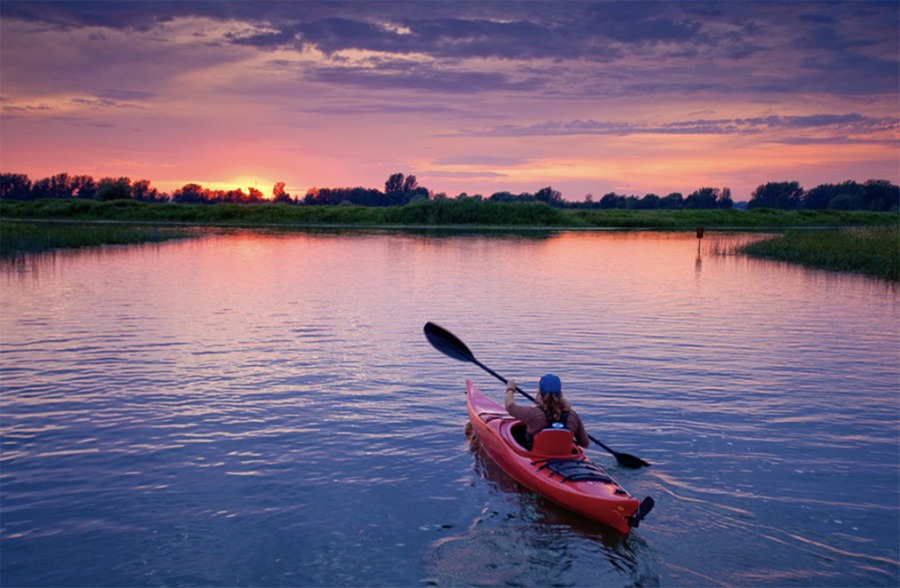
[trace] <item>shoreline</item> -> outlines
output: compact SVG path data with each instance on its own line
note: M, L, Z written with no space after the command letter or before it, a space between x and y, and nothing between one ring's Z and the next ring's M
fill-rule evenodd
M434 201L392 209L338 206L302 207L283 205L197 205L140 203L133 201L54 201L4 202L0 208L0 258L8 259L60 249L135 244L197 237L202 229L234 230L386 232L435 233L529 234L572 232L692 232L701 227L706 233L725 232L778 233L736 253L757 258L784 261L806 267L867 275L900 282L900 214L850 211L716 210L652 211L624 210L598 211L571 211L542 205L482 203L476 206Z

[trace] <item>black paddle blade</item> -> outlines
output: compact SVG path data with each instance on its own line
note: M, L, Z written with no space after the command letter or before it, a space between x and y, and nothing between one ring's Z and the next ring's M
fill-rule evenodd
M448 356L461 361L472 362L476 361L474 355L462 341L445 329L431 322L427 322L424 327L424 334L433 347Z
M614 455L619 464L625 467L636 469L650 466L651 464L636 456L629 454L616 452Z
M650 513L655 505L654 499L648 495L640 504L636 513L628 519L629 526L634 528L638 527L640 522Z
M603 443L598 439L588 434L589 439L594 443L598 445L614 456L620 465L634 469L650 466L651 464L635 456L626 453L622 453L615 451Z

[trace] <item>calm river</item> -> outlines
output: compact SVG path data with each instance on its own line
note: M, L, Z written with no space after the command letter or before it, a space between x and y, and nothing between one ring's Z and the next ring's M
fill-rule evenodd
M15 586L847 586L898 586L900 570L900 288L882 281L724 255L752 236L707 234L699 251L693 233L539 233L527 236L387 233L291 234L239 231L166 244L51 254L0 269L0 434L0 585ZM421 332L425 321L434 321L462 338L482 362L532 391L542 373L556 372L591 434L617 450L637 455L655 464L643 470L624 470L602 449L588 453L635 496L654 495L657 510L626 540L521 490L467 441L464 388L467 377L498 401L504 386L473 365L454 361L431 348Z

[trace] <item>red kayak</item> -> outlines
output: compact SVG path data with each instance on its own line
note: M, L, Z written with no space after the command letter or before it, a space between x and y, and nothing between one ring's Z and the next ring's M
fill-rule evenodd
M627 535L653 507L653 499L648 497L642 502L628 493L602 470L587 459L581 448L574 443L572 432L567 429L546 429L535 435L532 450L523 447L525 425L507 413L503 407L484 395L467 379L467 401L469 416L474 430L481 444L495 463L520 484L561 506L609 526Z

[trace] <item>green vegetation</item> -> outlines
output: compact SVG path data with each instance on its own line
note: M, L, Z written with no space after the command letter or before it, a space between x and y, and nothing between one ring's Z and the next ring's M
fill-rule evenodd
M20 222L0 219L0 258L10 258L29 253L37 253L62 248L76 248L106 245L121 245L163 241L188 236L188 231L119 224L85 224L41 222Z
M709 229L763 229L797 227L836 227L897 224L899 214L859 211L817 210L792 211L760 208L745 211L730 209L661 210L627 210L569 209L554 207L544 203L507 203L466 198L418 201L404 206L372 207L349 205L314 205L302 206L268 203L251 205L241 204L188 204L140 202L133 200L117 200L47 199L32 201L3 201L0 214L4 218L94 221L102 220L162 224L170 223L225 226L305 226L342 225L370 227L381 226L427 226L574 228L629 228L675 230L689 230L701 225Z
M900 280L900 228L896 223L889 226L822 231L792 230L782 236L757 242L744 247L740 252L759 257L796 263L809 267L866 274L895 281Z

